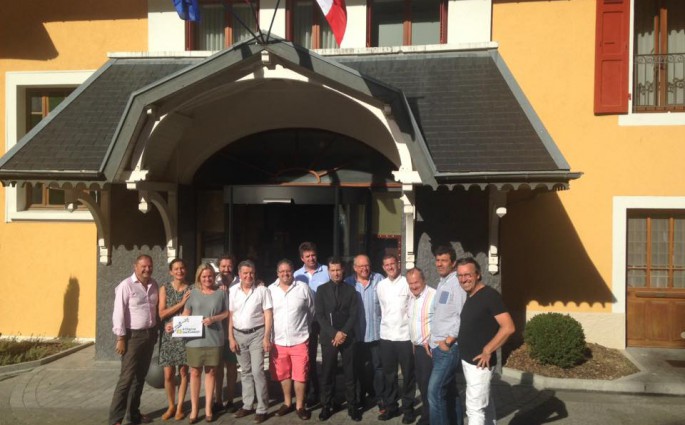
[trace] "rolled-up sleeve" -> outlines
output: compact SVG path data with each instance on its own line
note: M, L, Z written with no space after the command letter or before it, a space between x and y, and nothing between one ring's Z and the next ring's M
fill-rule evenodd
M112 319L113 323L113 333L118 336L125 336L127 327L126 322L126 312L129 310L127 305L128 299L127 286L124 281L115 288L115 299Z

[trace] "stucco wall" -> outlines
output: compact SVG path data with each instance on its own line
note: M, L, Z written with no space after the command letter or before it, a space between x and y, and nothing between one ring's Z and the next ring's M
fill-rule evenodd
M595 34L595 0L513 2L506 0L495 0L493 7L493 40L499 43L501 53L521 87L574 171L582 171L585 175L572 183L569 191L545 194L521 193L510 197L507 216L502 221L502 253L506 269L505 287L514 289L507 298L519 309L533 311L550 310L583 313L580 317L594 329L596 321L587 318L604 317L604 329L593 333L599 342L611 345L625 336L624 310L624 284L617 284L612 271L613 236L612 205L614 196L681 196L685 188L685 171L681 159L685 153L685 126L621 126L617 115L597 116L593 112ZM591 312L618 313L601 316L585 315Z
M0 268L3 272L2 284L6 289L0 300L0 333L6 335L52 337L60 335L94 339L96 331L96 231L93 223L42 222L6 222L5 209L5 189L0 189ZM146 2L135 0L57 0L36 0L20 2L3 2L0 18L0 83L0 99L5 99L5 73L13 71L75 70L90 70L98 68L107 60L107 52L147 50ZM6 151L6 106L3 100L0 104L0 153Z

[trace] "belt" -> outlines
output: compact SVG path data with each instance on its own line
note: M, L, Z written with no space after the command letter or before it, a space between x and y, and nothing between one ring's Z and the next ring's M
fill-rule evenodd
M234 329L234 330L243 334L251 334L259 330L260 329L264 328L265 325L261 325L253 328L243 330L235 328Z
M127 329L127 333L133 334L144 333L148 333L155 332L156 334L157 328L155 327L150 327L152 328L140 329Z

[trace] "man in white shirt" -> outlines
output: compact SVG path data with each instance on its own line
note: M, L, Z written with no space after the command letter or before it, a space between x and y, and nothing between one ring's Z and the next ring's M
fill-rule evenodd
M377 418L381 421L386 421L399 415L398 398L402 398L402 410L403 416L402 423L409 424L415 422L414 405L414 399L416 388L415 380L413 348L409 331L409 313L408 306L411 295L406 279L401 275L399 261L395 255L385 255L382 265L387 277L377 285L377 295L381 310L380 335L380 346L381 360L385 382L384 392L382 396L385 409ZM398 364L401 369L403 378L403 383L401 392L398 387Z
M431 334L431 329L433 310L433 306L436 290L426 285L425 276L422 270L415 267L406 272L407 283L412 294L409 303L410 324L409 329L411 339L414 346L414 360L416 381L421 395L422 405L422 412L417 425L429 425L430 406L428 399L428 385L432 370L432 358L429 342Z
M254 406L255 390L257 398L257 405L254 423L262 423L267 419L268 395L266 379L263 368L264 364L264 353L269 352L271 347L272 311L272 302L270 292L265 286L255 284L255 265L250 261L242 261L238 267L240 282L229 289L229 339L230 349L237 355L241 370L241 377L243 406L233 415L238 419L255 413Z
M273 330L273 342L270 358L270 369L273 380L280 381L284 397L284 403L276 413L276 416L284 416L295 409L298 417L302 420L310 420L311 414L305 407L305 395L308 372L309 357L308 350L309 328L314 316L314 299L309 286L301 282L294 281L293 276L294 267L290 260L284 259L277 264L277 271L278 279L268 287L272 297L274 323ZM293 380L296 399L295 407L292 403Z

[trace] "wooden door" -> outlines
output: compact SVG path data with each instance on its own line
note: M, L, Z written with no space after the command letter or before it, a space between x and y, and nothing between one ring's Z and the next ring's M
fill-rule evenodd
M685 348L685 291L654 291L630 288L628 292L627 303L627 345L634 347L654 347Z
M628 218L627 263L626 277L627 285L627 346L685 348L685 211L648 211L636 210L630 212Z

